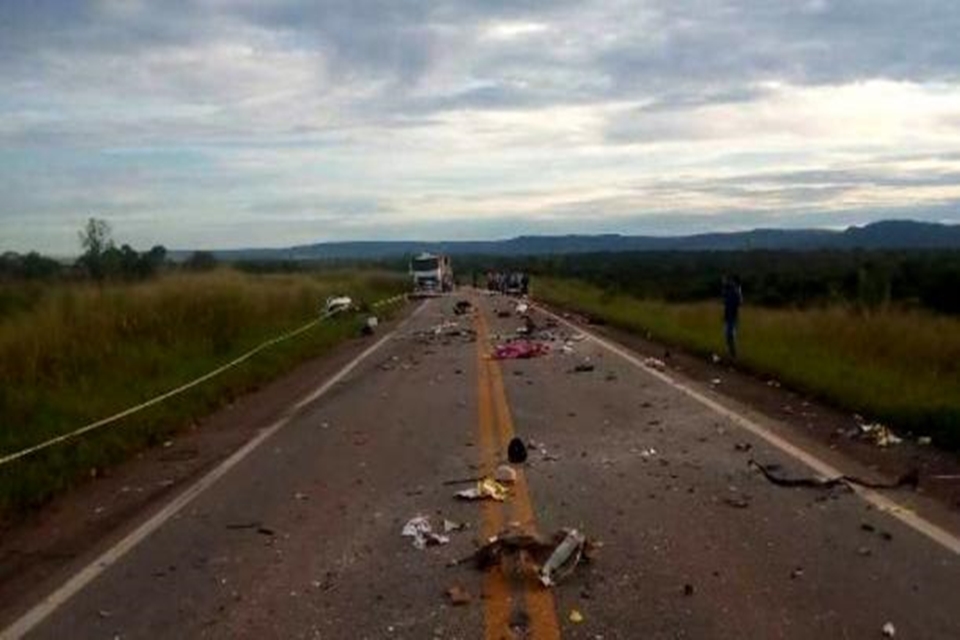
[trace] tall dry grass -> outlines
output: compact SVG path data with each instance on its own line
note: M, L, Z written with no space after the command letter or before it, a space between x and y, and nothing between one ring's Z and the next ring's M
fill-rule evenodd
M396 294L406 286L402 280L385 274L343 271L329 274L249 275L225 269L203 274L176 274L137 284L54 284L29 305L0 317L0 453L13 452L122 410L197 377L271 337L316 318L325 297L343 292L367 303ZM118 460L140 446L158 441L190 418L205 413L233 395L258 384L295 363L317 354L357 330L356 320L345 318L324 324L285 345L276 346L238 369L155 409L151 409L99 434L0 470L0 509L34 503L72 482L77 475Z
M865 313L841 306L810 309L774 309L751 307L748 300L741 313L739 349L741 364L754 371L774 376L795 388L802 389L848 409L888 422L904 431L933 436L940 445L960 449L960 320L915 310L891 309ZM704 354L725 352L720 300L715 303L675 304L611 294L593 285L571 280L546 279L537 281L537 296L546 301L601 317L613 325L635 332L649 332L653 338Z

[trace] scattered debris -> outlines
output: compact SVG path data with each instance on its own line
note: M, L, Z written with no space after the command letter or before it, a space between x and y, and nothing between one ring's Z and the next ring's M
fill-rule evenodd
M797 567L792 570L790 575L791 579L798 579L804 575L804 569L801 567Z
M767 380L766 385L773 388L780 388L781 386L780 382L774 379L771 379Z
M683 592L685 596L692 596L694 593L694 588L692 584L688 583L684 585Z
M821 489L828 489L843 485L856 485L873 489L895 489L907 486L915 489L919 483L919 473L917 469L913 469L902 475L896 480L892 482L873 482L856 476L844 475L832 478L813 478L809 477L795 478L784 477L776 473L780 466L773 464L763 465L752 459L747 462L749 466L757 468L767 480L778 486L791 487L799 487Z
M711 355L711 359L714 364L718 364L722 361L721 357L717 354L716 353L712 353Z
M537 442L533 440L528 440L527 445L530 449L536 450L540 455L542 461L556 461L560 460L560 456L549 453L545 445L542 443ZM575 413L571 412L571 417L576 417Z
M495 360L516 359L527 359L546 355L549 351L549 346L541 342L530 341L526 340L519 340L503 344L497 345L492 356Z
M458 498L468 500L475 500L492 499L498 501L504 501L508 494L508 489L497 481L491 478L484 478L476 482L475 486L468 489L461 490L454 495Z
M451 564L456 565L471 559L478 570L486 570L499 565L502 569L529 573L546 586L553 586L572 573L580 563L592 561L600 545L574 529L559 530L550 538L527 532L517 527L510 527L490 539L472 555Z
M435 533L428 518L424 516L416 516L408 521L404 526L401 535L404 537L409 537L413 538L412 544L416 548L422 550L428 546L443 545L449 542L449 537L441 534Z
M595 365L585 362L576 365L571 372L578 373L593 372L595 369Z
M644 366L660 371L666 370L666 365L663 360L653 357L648 357L643 360Z
M515 308L515 312L519 315L523 315L529 312L529 305L524 302L519 302Z
M896 629L892 622L886 622L882 627L881 631L884 637L891 638L895 637L896 633Z
M924 446L932 445L932 438L929 436L921 436L917 438L917 444Z
M657 455L657 450L651 447L651 448L644 449L640 451L640 456L643 458L647 458L652 457Z
M719 378L713 378L710 382L711 385L716 386L720 385L723 381Z
M513 464L521 464L527 461L528 455L526 446L520 438L514 436L508 444L507 453L509 462Z
M325 309L327 313L334 313L351 309L353 306L353 299L347 296L333 296L328 298L325 303Z
M454 308L454 313L457 315L463 315L469 313L472 309L472 303L467 300L460 300L455 303Z
M742 452L749 452L752 448L752 444L747 442L741 443L735 443L734 447L735 451Z
M471 594L459 584L455 584L446 590L446 595L451 605L456 606L461 606L469 604L471 602L472 598Z
M500 318L508 318L512 315L510 311L508 310L498 310L497 313L497 317Z
M230 530L255 530L255 532L261 535L273 537L276 533L271 529L262 525L262 523L258 521L253 522L241 523L230 523L226 525L226 528Z
M508 484L512 484L516 482L517 478L517 471L509 465L503 464L498 467L495 472L494 477L497 482Z
M361 334L365 336L370 336L374 334L379 324L379 319L375 316L371 316L366 319L364 324L361 328Z
M586 537L575 529L570 529L563 540L554 550L540 570L540 580L543 585L549 587L554 585L558 580L570 574L580 561L586 541Z
M571 622L577 624L584 622L584 617L580 611L576 609L571 609L568 617Z
M460 523L452 521L448 519L443 519L443 532L446 533L457 532L465 530L467 527L467 523Z
M742 496L737 496L735 497L728 497L724 498L724 503L731 507L739 509L744 509L750 507L750 501L748 497Z
M887 427L878 423L873 423L869 424L859 424L861 437L872 442L877 446L883 448L902 443L902 439L895 434Z

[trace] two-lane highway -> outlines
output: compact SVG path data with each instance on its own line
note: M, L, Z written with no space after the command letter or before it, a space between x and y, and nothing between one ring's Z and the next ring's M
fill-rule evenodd
M473 295L480 314L454 316L452 298L432 300L334 382L316 380L317 392L297 410L279 409L275 428L144 535L132 540L101 574L67 587L20 621L35 638L488 638L873 638L890 622L899 638L960 638L960 563L955 552L847 490L792 489L773 485L747 465L748 459L782 466L782 473L807 475L808 469L761 437L590 339L552 342L549 355L527 360L491 361L489 351L521 325L506 298ZM545 533L575 526L603 544L599 558L553 589L452 561L470 555L478 543L511 522ZM505 503L457 501L445 481L488 473L506 459L506 443L514 434L537 443ZM450 533L450 544L419 550L400 534L405 522L416 515L469 524L468 530ZM470 604L453 607L444 593L455 584L473 595ZM573 332L562 325L551 330L559 337ZM593 371L574 371L587 362Z

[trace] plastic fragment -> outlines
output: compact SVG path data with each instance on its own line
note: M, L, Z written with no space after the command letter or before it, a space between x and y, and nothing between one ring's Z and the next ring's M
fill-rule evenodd
M584 535L575 529L570 529L563 540L555 549L540 570L540 581L545 586L553 586L556 581L558 572L566 573L577 565L580 559L586 539ZM563 571L565 567L568 571Z
M401 535L404 537L409 537L413 538L412 543L415 548L422 550L429 546L449 544L449 537L441 534L435 533L428 518L424 516L416 516L408 521L404 526Z
M454 495L460 499L473 500L492 499L498 501L504 501L508 494L508 489L504 486L492 478L485 478L475 483L477 484L473 487L459 491Z

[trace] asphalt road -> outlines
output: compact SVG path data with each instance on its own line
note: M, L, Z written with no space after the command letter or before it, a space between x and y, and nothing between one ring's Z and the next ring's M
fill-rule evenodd
M543 358L497 362L486 357L499 336L515 333L519 319L497 317L496 310L512 308L508 300L478 296L480 315L452 316L452 298L430 301L324 394L300 409L176 513L63 602L38 610L29 638L513 638L881 638L883 625L891 622L898 638L960 638L960 565L957 554L846 489L783 488L772 484L747 465L748 458L781 465L783 474L810 475L804 466L735 422L590 340L575 341L567 354L557 341ZM468 563L448 567L509 523L547 534L573 526L603 544L596 558L551 590L513 570L480 572ZM450 481L489 472L505 459L506 442L515 434L537 443L505 503L456 501ZM400 534L405 522L418 514L468 524L467 530L450 533L450 544L419 550ZM454 607L444 593L455 584L473 596L469 603ZM445 321L459 322L437 337L431 329ZM574 367L587 361L595 370L575 374ZM573 331L560 325L553 332L568 337Z

